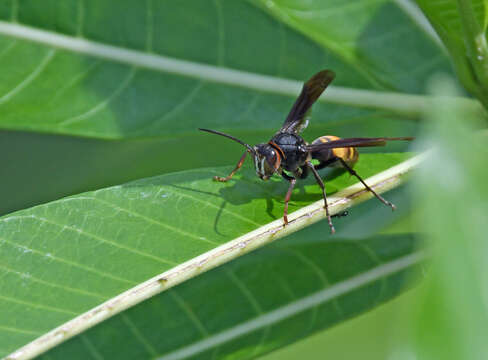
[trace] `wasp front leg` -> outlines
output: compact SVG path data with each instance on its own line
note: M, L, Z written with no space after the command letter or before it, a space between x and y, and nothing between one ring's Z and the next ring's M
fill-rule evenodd
M215 176L212 178L216 181L223 182L225 182L231 179L236 172L241 168L248 152L249 151L245 151L243 155L241 157L239 161L234 169L227 177L223 177Z
M283 216L284 220L284 225L288 225L288 219L287 214L288 216L288 204L294 187L296 183L296 178L289 176L283 172L281 174L283 178L290 182L290 184L287 193L285 197L284 214Z

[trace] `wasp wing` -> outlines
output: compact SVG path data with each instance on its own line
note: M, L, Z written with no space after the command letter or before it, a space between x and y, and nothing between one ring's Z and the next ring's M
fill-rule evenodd
M332 81L336 75L330 70L323 70L314 75L314 76L305 83L299 96L295 102L282 127L279 131L279 133L299 133L308 125L309 117L309 110L322 93Z
M377 138L346 138L332 141L324 143L307 145L307 150L312 151L317 151L327 149L339 148L346 147L362 147L385 146L388 141L398 141L396 140L410 141L414 139L413 137L379 137Z

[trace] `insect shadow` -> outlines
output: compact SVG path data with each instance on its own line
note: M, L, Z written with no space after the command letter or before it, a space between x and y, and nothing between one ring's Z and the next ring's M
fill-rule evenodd
M288 185L277 178L268 181L263 185L262 181L256 178L254 174L250 171L243 171L241 176L228 182L227 186L220 187L217 193L193 188L178 184L167 184L177 189L202 194L223 200L215 217L213 227L215 232L219 235L224 236L223 230L219 230L219 224L222 215L229 203L236 206L245 204L257 199L263 199L266 203L266 212L269 217L276 220L282 217L281 213L284 205L284 201L283 192L286 192ZM307 191L307 186L315 186L314 179L308 178L297 182L297 187L298 192L294 194L291 204L304 203L310 203L322 199L322 193ZM344 169L329 169L320 170L321 177L328 182L346 173ZM335 193L338 189L332 183L327 187L328 193ZM279 209L275 209L276 204L280 204Z

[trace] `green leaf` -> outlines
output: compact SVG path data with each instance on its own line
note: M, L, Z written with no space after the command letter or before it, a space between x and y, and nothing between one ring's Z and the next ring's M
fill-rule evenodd
M440 2L425 0L417 0L417 2L429 19L449 51L460 79L464 86L486 106L488 105L488 50L486 38L488 11L484 0L449 0Z
M119 186L71 197L9 215L0 219L0 273L3 279L0 300L1 326L0 347L4 355L40 335L147 279L170 269L275 219L279 227L270 237L282 237L282 201L287 185L281 181L261 182L249 167L234 181L225 184L213 182L210 177L230 170L218 168L189 171L151 178ZM338 253L317 264L328 268L325 276L332 276L330 283L354 277L381 265L383 256L392 260L411 254L412 236L401 237L396 241L374 237L370 247L359 242L351 247L363 254L364 260L350 268L343 263L354 262L347 254L348 244L343 249L337 237L328 239L328 224L323 220L306 236L315 247L300 250L315 254L318 247L326 254L339 244ZM366 291L365 295L351 298L342 305L349 307L343 316L322 325L326 326L364 310L394 295L400 290L402 281L397 280L379 293ZM404 159L406 154L365 154L356 168L365 178ZM319 199L317 207L323 219L321 196L317 187L309 178L294 194L289 210L294 210ZM356 181L345 174L329 174L328 190L334 192ZM311 285L305 278L291 292L297 297L303 297L324 287L315 279ZM228 307L232 315L225 327L237 325L252 314L249 307ZM184 326L189 331L163 333L169 344L184 343L187 336L202 329ZM242 289L222 287L218 292L204 292L209 296L242 298ZM222 310L218 302L209 301L203 329L215 322L208 316ZM359 236L370 237L383 222L369 222L368 227L361 223ZM248 290L267 301L266 313L278 308L282 302L274 302L273 293L258 294ZM343 224L344 229L337 232L351 240L358 238L358 233L348 231L347 219L335 221ZM292 340L284 338L279 342L266 340L260 353L271 347L281 346ZM188 289L195 290L197 285L206 287L207 279L188 280ZM259 284L258 277L264 273L254 265L247 275L255 278L254 286ZM276 266L287 268L290 258L276 256ZM123 312L118 318L130 325L123 331L136 332ZM171 327L185 320L179 313L167 325ZM240 246L232 251L248 252L255 245ZM205 267L208 260L189 272L192 276ZM150 301L141 304L147 314L153 308ZM164 286L175 284L172 275L163 282ZM191 320L193 311L183 308ZM245 260L255 264L256 259L252 256ZM172 270L176 277L180 276L178 270ZM311 241L313 232L318 242ZM295 225L291 223L288 228L293 231ZM384 207L382 213L392 213ZM304 255L302 261L312 261ZM288 271L300 271L295 266ZM389 183L384 180L376 180L382 184ZM184 296L181 301L191 301Z
M128 0L82 1L30 0L8 0L1 3L0 11L0 66L4 69L0 83L0 127L4 129L26 130L107 138L170 136L193 133L198 126L246 131L250 129L266 132L273 131L281 124L304 80L322 68L331 68L338 74L334 85L344 87L330 90L324 101L351 106L319 105L315 107L316 124L365 116L396 117L400 114L417 115L427 99L402 95L403 92L423 94L425 77L433 69L450 72L448 60L426 33L417 27L399 7L386 0L362 0L349 7L339 3L299 5L300 15L293 14L293 22L276 19L256 5L262 2L196 0L177 6L171 3L148 0L141 3ZM291 1L273 5L272 13L284 12L301 2ZM369 107L373 110L360 109L356 106ZM329 13L342 15L327 17Z
M275 0L252 0L260 4L277 18L314 40L323 47L336 53L341 60L349 65L370 82L370 87L410 93L424 93L426 79L434 69L450 72L449 66L443 60L445 56L437 45L429 27L425 26L423 14L412 11L404 5L405 1L364 0L347 3L338 0L328 1Z
M265 141L281 125L303 81L321 68L332 68L338 75L333 88L315 105L313 123L304 135L308 141L328 133L344 136L398 136L415 134L418 115L430 103L424 93L425 79L434 68L450 73L449 60L418 21L395 1L361 0L351 6L340 1L320 2L278 2L195 0L176 5L169 2L116 0L3 0L0 5L0 126L2 130L1 153L6 155L0 198L12 209L89 189L165 172L234 163L236 145L208 135L196 134L197 126L224 130L253 143ZM287 184L279 183L257 184L252 172L246 172L240 181L224 185L209 183L208 173L198 170L187 175L187 182L173 175L91 193L16 213L0 220L0 252L3 275L1 314L9 321L1 325L0 350L5 354L85 311L173 265L162 261L178 264L205 251L205 239L209 249L282 215L282 197ZM394 238L372 236L394 216L375 203L348 218L335 220L342 238L359 246L366 242L378 259L388 258L387 263L411 254L411 235ZM354 257L348 258L345 247L336 252L329 246L302 248L307 257L324 250L327 261L316 266L335 265L331 275L351 269L346 277L337 276L336 284L382 266L374 261L355 267ZM360 303L345 301L348 310L340 320L371 307L401 291L402 279L392 281L381 295L363 296ZM294 195L293 210L320 198L315 185L308 183ZM211 316L225 309L224 317L245 322L246 308L226 306L211 308ZM309 284L306 277L291 288L302 298L323 289L324 283ZM365 155L357 170L366 177L382 169L380 155L372 166ZM167 209L162 198L151 198L162 188L183 198ZM311 226L307 238L328 239L326 223ZM131 327L123 312L120 316L131 339L144 339L137 327ZM90 355L97 357L97 349L84 334L72 341L82 341ZM342 189L350 180L346 176L327 183L329 190ZM294 340L283 337L258 349L261 353ZM105 197L102 201L121 201L121 210L82 196ZM155 224L127 213L139 212L165 225ZM245 274L261 278L262 273L254 264ZM166 183L171 180L190 188L174 189ZM241 342L243 357L255 354ZM276 266L280 269L286 268L286 258L280 258ZM173 227L194 236L175 235ZM158 346L177 339L164 337ZM315 328L333 325L334 321L326 321ZM261 285L278 285L274 278ZM183 319L176 315L168 327ZM190 191L208 189L211 195ZM242 295L236 290L232 294L242 302ZM69 352L70 343L64 344L61 351ZM181 286L192 288L194 279ZM143 321L166 321L144 317ZM289 278L298 271L291 267ZM205 320L213 323L207 312Z
M426 128L424 141L434 146L430 156L420 169L416 177L416 192L419 205L416 221L423 232L432 252L432 262L427 274L427 282L423 288L423 293L418 300L419 306L413 313L415 335L411 342L411 353L420 359L470 359L483 358L488 350L485 335L488 331L488 311L486 301L487 288L486 265L486 215L488 211L488 172L485 164L488 152L486 135L477 134L466 123L471 114L440 97L436 105L428 115L431 126ZM454 92L452 83L445 80L435 82L434 91L441 96Z
M353 240L345 238L330 240L319 239L313 240L305 233L298 233L302 235L286 239L269 247L205 274L195 280L161 294L88 331L82 335L47 353L42 359L63 359L72 354L96 354L101 357L114 357L124 359L157 357L164 360L192 358L205 359L209 358L222 359L230 357L237 359L250 359L320 330L334 325L391 299L407 284L408 275L412 274L412 267L422 260L422 254L414 252L415 242L412 235L380 235L367 239ZM350 263L345 269L343 263ZM106 346L110 343L118 346Z

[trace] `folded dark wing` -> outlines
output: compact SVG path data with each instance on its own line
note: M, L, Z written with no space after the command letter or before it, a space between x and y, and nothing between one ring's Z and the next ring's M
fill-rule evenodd
M330 70L323 70L316 74L305 83L299 96L294 104L283 125L279 132L292 133L299 133L308 125L309 115L309 110L322 93L332 81L336 75Z
M310 151L316 151L326 149L338 148L347 147L365 147L382 146L386 145L387 141L396 141L401 140L406 141L410 141L414 139L413 137L380 137L376 138L346 138L338 140L328 142L324 143L307 145L307 149Z

